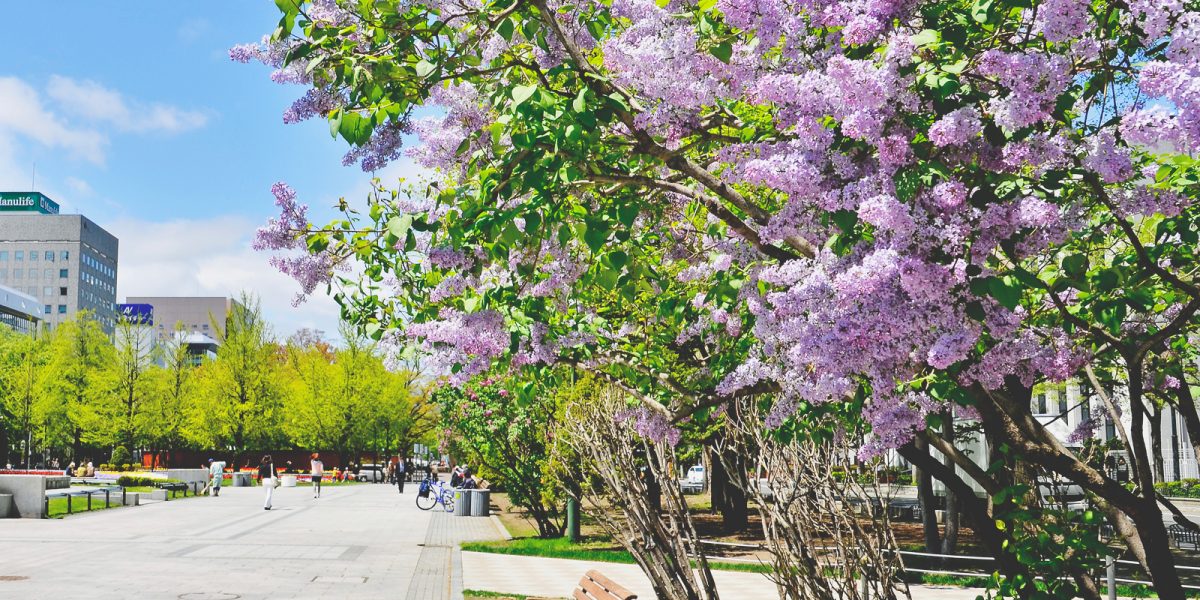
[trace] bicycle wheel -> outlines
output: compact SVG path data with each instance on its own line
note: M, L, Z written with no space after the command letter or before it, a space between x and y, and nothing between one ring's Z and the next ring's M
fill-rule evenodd
M443 494L442 498L442 502L445 508L446 512L453 512L454 508L454 497L452 492L447 491Z
M430 493L424 496L417 494L415 501L418 508L422 510L430 510L437 502L437 498L431 490Z

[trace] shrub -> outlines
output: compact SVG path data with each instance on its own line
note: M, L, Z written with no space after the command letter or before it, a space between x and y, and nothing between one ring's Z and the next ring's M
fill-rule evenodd
M124 463L123 465L122 463L122 471L134 471L136 466L136 465L128 463Z
M128 449L121 445L119 445L114 448L110 459L110 463L115 464L124 464L128 463L132 460L132 456Z

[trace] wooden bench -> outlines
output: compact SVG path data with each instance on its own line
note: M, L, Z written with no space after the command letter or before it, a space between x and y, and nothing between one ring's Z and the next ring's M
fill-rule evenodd
M588 570L580 581L577 588L573 593L573 599L578 600L636 600L637 595L624 588L596 570Z

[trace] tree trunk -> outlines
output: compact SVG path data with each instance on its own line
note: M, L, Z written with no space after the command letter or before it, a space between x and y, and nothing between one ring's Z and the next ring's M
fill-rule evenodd
M941 547L941 554L952 555L956 553L960 522L959 510L956 492L947 485L945 489L944 532ZM954 431L953 416L948 410L943 413L942 430L942 438L953 445L956 436ZM944 458L943 463L951 473L955 473L955 466L953 460L948 456ZM943 559L943 568L951 567L949 559Z
M1157 403L1151 402L1148 413L1150 418L1150 441L1152 458L1153 478L1156 483L1165 481L1165 473L1162 449L1162 421L1163 407Z
M748 513L744 463L745 457L731 448L726 448L722 457L713 463L723 463L724 480L723 503L721 512L723 519L723 526L726 533L734 533L745 529L748 523Z
M711 509L713 513L723 513L725 509L727 484L729 480L728 474L725 468L724 461L718 456L714 456L713 460L709 460L711 472L710 485L710 489ZM720 451L715 447L711 446L706 449L706 452L716 455Z
M1200 465L1200 413L1198 413L1194 398L1187 383L1182 381L1176 391L1176 396L1180 413L1183 418L1186 431L1196 459Z
M926 552L933 553L940 552L942 545L935 510L937 505L933 489L933 484L931 475L927 469L922 468L918 465L916 469L916 478L918 499L921 509ZM928 442L919 436L914 442L918 452L928 455ZM918 463L909 459L914 465Z

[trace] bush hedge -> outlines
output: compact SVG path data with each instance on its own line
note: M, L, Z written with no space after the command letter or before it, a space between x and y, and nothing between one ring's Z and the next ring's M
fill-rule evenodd
M1192 478L1186 478L1178 481L1168 482L1162 482L1155 484L1155 489L1165 496L1172 497L1200 498L1200 479Z
M117 485L124 487L151 487L160 483L179 483L182 481L175 479L165 479L137 476L123 475L117 479Z
M110 460L110 464L121 465L130 463L132 459L132 455L127 448L121 445L117 445L113 450Z

